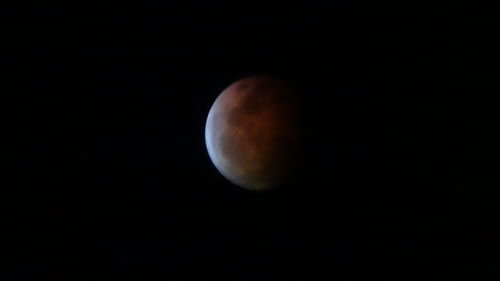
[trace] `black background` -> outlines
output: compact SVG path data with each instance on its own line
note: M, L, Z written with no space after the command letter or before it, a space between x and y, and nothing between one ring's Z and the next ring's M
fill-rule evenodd
M486 124L475 117L496 117L478 101L486 94L498 94L498 64L498 6L386 4L359 5L350 1L311 1L306 5L251 2L217 3L206 1L122 1L114 5L74 2L61 5L2 4L0 14L5 21L0 61L6 73L2 77L2 121L6 168L1 190L7 207L2 214L2 256L7 262L0 264L0 280L23 280L45 276L72 278L84 276L116 280L447 280L451 276L491 276L499 265L489 254L498 254L498 243L490 242L494 196L477 166L494 150L485 151L479 128ZM204 127L208 110L220 91L239 78L255 74L268 74L287 81L302 95L306 129L300 164L289 184L280 189L262 193L251 193L229 183L216 171L207 154L204 141Z

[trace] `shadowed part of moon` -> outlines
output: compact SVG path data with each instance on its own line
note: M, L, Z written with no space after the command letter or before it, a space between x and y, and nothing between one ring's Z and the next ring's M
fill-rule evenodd
M211 160L219 171L232 182L249 189L256 190L266 189L275 186L283 180L290 165L294 149L297 143L296 104L295 97L287 85L279 81L266 77L251 77L237 81L222 92L216 100L208 115L205 132L206 144Z

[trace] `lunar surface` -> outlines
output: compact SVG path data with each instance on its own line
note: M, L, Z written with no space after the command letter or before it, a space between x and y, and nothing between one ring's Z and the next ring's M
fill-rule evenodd
M232 182L242 187L252 190L265 190L280 185L286 177L291 167L297 146L299 134L297 118L297 97L285 83L265 76L257 76L242 79L232 84L221 93L215 101L208 114L205 131L206 146L211 160L220 173Z

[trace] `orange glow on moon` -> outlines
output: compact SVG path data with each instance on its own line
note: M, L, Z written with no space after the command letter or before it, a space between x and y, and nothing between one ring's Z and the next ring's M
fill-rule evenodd
M290 167L298 141L297 114L297 106L296 97L291 89L284 83L267 77L259 76L246 78L235 82L222 92L214 103L208 115L205 132L206 144L211 160L219 171L232 182L248 189L255 190L263 190L277 185L283 180Z

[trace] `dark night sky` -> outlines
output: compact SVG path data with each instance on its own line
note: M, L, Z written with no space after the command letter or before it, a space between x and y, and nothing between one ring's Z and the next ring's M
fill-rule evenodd
M73 278L84 276L116 280L451 280L451 275L478 277L499 270L490 254L498 255L498 243L491 243L488 215L493 212L493 193L476 173L486 144L480 140L478 117L494 117L489 109L478 109L480 95L498 93L498 18L499 6L433 5L362 5L347 1L309 1L307 5L258 3L216 4L210 1L123 1L115 5L75 3L62 5L36 4L1 4L0 15L5 20L0 63L5 67L0 94L5 108L0 116L7 171L1 182L1 197L8 202L6 211L1 212L3 240L0 249L7 262L0 265L0 280L25 280L45 276ZM300 163L290 183L280 189L263 193L247 192L227 182L210 162L204 143L204 125L209 108L219 93L233 81L252 74L268 74L288 81L303 97L306 130Z

